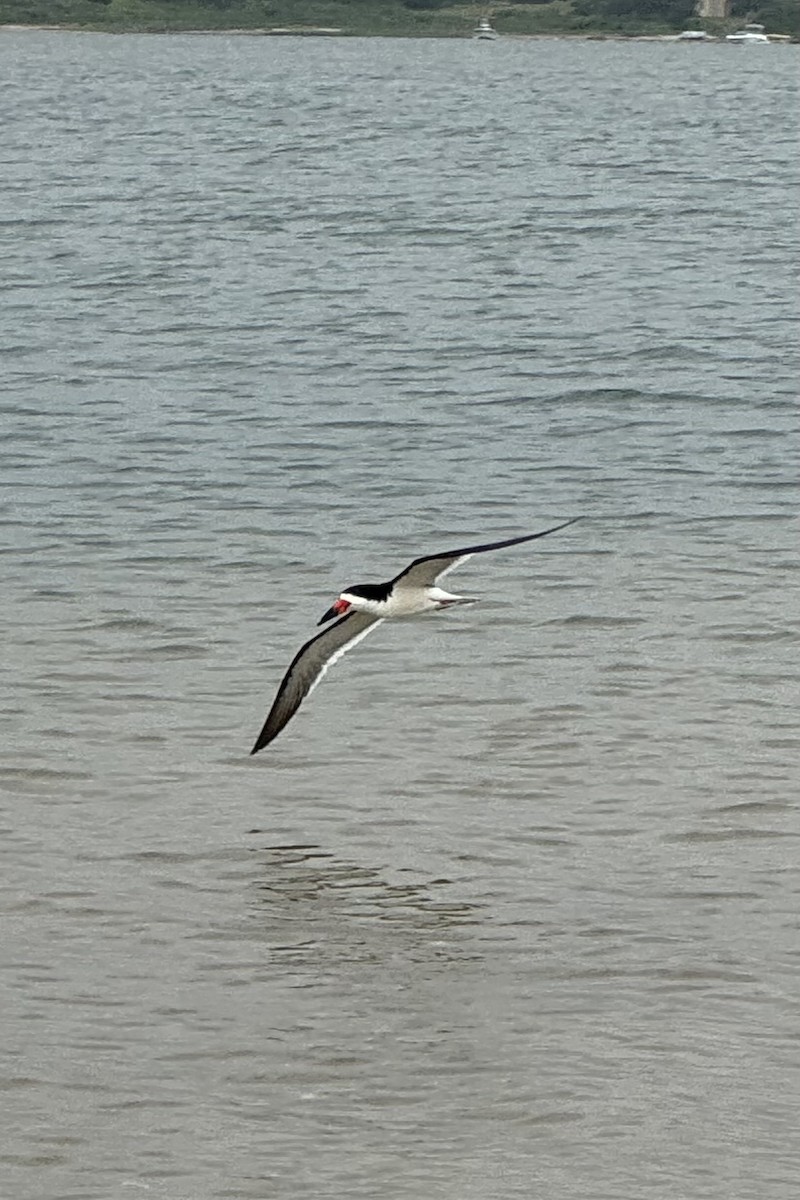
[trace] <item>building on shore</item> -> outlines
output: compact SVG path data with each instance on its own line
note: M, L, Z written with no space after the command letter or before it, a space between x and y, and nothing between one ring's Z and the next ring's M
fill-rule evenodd
M719 19L725 20L731 16L731 0L698 0L695 10L697 16L702 18Z

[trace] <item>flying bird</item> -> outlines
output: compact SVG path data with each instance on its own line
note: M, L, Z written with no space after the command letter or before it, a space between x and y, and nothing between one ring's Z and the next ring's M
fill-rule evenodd
M386 583L354 585L343 591L319 621L319 625L327 624L327 628L304 644L291 663L281 683L267 718L251 752L255 754L269 744L284 728L295 714L305 698L321 680L328 668L386 619L418 615L443 609L456 605L475 602L475 598L451 594L436 586L439 579L474 555L514 546L546 536L576 522L578 517L559 525L536 533L424 556L416 559L395 577Z

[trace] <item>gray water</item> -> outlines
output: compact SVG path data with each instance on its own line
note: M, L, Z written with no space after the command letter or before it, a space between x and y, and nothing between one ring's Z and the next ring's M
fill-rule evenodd
M800 908L796 368L797 49L616 43L284 40L2 33L2 370L3 374L2 939L0 1195L6 1200L297 1198L435 1200L795 1200L800 1172ZM447 581L482 604L419 622L385 626L337 666L273 746L247 757L286 665L343 585L391 576L415 554L536 530L581 513L584 521L542 542L472 561Z

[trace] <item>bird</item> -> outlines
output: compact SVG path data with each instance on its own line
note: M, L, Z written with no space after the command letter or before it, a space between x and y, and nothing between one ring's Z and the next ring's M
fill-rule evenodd
M384 583L355 585L343 590L317 624L327 626L303 645L287 669L263 726L250 753L254 755L271 743L295 715L304 699L316 686L330 667L387 619L412 616L442 610L456 605L476 603L476 598L448 593L437 586L438 580L474 555L499 550L538 539L563 529L581 519L577 517L548 529L499 541L426 555L415 559L392 579Z

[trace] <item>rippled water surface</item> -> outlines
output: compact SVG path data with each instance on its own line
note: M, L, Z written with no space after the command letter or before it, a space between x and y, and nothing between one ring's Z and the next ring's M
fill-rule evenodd
M795 318L797 49L645 44L156 38L4 32L2 70L3 608L0 885L4 902L0 1194L12 1200L355 1198L390 1200L794 1200L800 1175L800 961L797 474ZM585 520L545 541L467 563L452 583L483 604L415 623L387 625L335 668L281 737L257 758L247 756L287 662L344 584L390 576L417 553L534 530L581 513Z

